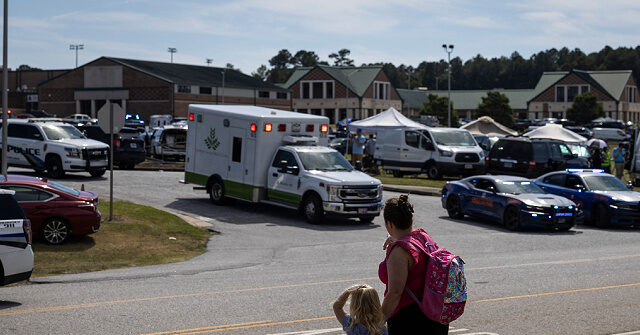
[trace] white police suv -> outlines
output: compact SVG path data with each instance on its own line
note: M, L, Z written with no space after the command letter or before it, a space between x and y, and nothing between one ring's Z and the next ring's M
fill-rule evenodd
M34 257L31 245L31 229L30 222L17 202L14 197L14 191L8 190L0 189L0 229L0 286L7 285L16 282L29 279L33 270L34 261Z
M102 176L108 167L109 148L107 144L94 140L88 139L76 128L72 125L61 122L57 119L8 119L8 143L7 162L9 166L32 168L37 171L42 172L46 171L50 177L55 178L63 177L66 172L74 172L87 171L94 177Z

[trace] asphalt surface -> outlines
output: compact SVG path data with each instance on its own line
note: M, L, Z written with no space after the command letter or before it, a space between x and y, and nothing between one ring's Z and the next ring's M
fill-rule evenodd
M331 303L344 288L356 283L369 283L382 294L384 288L377 278L378 263L385 257L381 247L387 233L379 216L369 225L348 221L333 221L317 226L307 224L293 211L270 206L241 203L223 207L211 205L204 191L193 190L191 185L179 184L184 175L178 172L114 171L115 198L149 205L192 217L207 223L221 234L211 237L207 253L182 263L41 278L35 278L32 284L0 288L0 334L210 334L338 334L340 325L332 316ZM451 325L454 334L615 334L640 330L640 246L638 229L598 229L584 225L565 233L535 230L513 233L494 224L470 219L452 220L447 217L438 197L411 195L416 211L415 226L426 229L440 245L461 256L465 261L470 296L465 314ZM108 201L108 179L75 174L60 182L98 192L102 201ZM386 199L399 193L385 192Z

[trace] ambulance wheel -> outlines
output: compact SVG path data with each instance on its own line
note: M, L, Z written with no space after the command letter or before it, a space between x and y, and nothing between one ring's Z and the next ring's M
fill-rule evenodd
M212 203L216 204L217 205L223 205L227 203L226 198L224 195L225 193L224 187L224 183L220 179L216 179L211 182L211 183L208 190Z
M601 204L596 204L592 210L591 219L593 224L599 228L607 228L610 224L610 218L609 213L605 205Z
M59 157L54 155L47 158L46 161L47 172L50 178L60 178L64 176L65 172L63 168L62 162L60 158Z
M322 207L322 201L316 194L312 194L304 198L302 209L304 215L307 221L312 224L319 224L322 220L324 216L324 211Z
M107 170L93 170L89 172L92 177L100 177L104 175L106 171Z
M513 231L516 231L520 229L520 213L519 209L514 206L511 206L507 207L504 213L504 219L503 221L506 228Z

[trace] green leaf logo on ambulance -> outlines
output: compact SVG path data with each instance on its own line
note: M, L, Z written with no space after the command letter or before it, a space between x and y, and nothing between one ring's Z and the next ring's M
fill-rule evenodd
M216 136L216 132L215 129L212 128L208 137L204 141L207 148L211 150L211 149L216 150L220 144L220 143Z

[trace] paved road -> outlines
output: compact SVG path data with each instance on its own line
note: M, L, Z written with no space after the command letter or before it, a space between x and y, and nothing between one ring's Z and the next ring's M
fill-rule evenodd
M355 283L366 282L383 291L377 277L377 267L384 254L381 248L386 232L379 217L370 225L340 221L314 226L305 223L291 211L268 206L243 204L221 207L211 205L203 191L194 191L191 186L178 183L183 174L174 172L116 171L115 197L150 205L205 219L221 234L210 239L207 253L184 263L35 279L38 284L0 288L0 334L143 334L160 332L166 334L339 334L338 323L333 319L330 305L343 288ZM416 208L416 225L426 229L439 244L461 255L466 263L470 294L466 313L451 325L456 334L612 334L640 330L640 256L639 229L600 230L584 226L562 234L540 231L510 232L490 223L468 220L449 220L436 197L411 196ZM79 174L63 180L67 184L98 191L103 202L108 198L108 179L91 179ZM385 197L398 196L387 191Z

